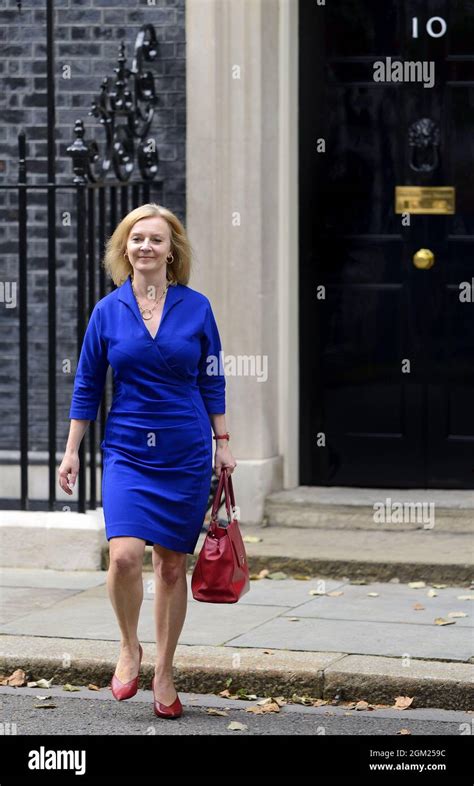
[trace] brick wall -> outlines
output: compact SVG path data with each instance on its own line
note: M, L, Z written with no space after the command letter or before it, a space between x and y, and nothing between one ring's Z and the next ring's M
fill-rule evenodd
M154 75L158 101L149 135L155 139L160 157L159 174L164 180L162 191L151 188L151 197L170 208L185 222L185 0L55 0L56 168L58 184L72 183L72 162L65 150L74 139L74 121L80 117L84 122L87 139L95 139L102 146L104 135L97 119L87 114L105 76L114 76L120 41L125 40L127 65L131 67L135 38L142 24L154 24L158 42L158 58L146 66ZM28 183L44 183L47 177L46 144L46 0L23 0L21 16L15 0L0 0L0 162L0 183L17 183L17 134L21 128L26 131ZM47 224L45 191L28 191L28 206L29 449L47 450ZM69 426L68 413L77 356L75 342L76 297L75 278L76 225L73 195L60 190L57 194L57 397L58 451L63 452ZM0 302L0 410L2 421L0 432L0 450L19 449L19 415L18 308L8 309ZM17 227L17 191L0 191L0 281L18 281ZM71 211L72 226L63 226L64 211ZM64 361L71 359L72 373L63 374ZM70 66L70 79L64 78L64 66Z

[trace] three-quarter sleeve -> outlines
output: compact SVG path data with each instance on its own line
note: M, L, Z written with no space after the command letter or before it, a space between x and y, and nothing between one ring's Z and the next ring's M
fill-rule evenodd
M224 372L222 367L223 363L221 356L221 342L217 326L211 306L208 301L203 330L201 337L201 357L199 363L197 381L206 410L210 414L226 414L225 389L226 385Z
M69 418L79 419L96 420L105 382L108 365L107 354L107 347L101 332L101 320L100 311L97 303L91 314L85 333L75 376Z

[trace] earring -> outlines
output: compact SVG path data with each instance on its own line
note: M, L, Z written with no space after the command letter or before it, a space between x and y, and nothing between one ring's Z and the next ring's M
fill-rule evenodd
M167 263L167 264L171 264L174 260L174 258L172 254L171 256L171 260L168 259L169 255L168 255L166 259Z

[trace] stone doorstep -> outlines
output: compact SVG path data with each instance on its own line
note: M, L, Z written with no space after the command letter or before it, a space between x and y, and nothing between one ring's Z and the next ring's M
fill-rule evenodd
M394 502L412 503L417 502L434 502L436 509L455 510L470 510L474 515L474 490L428 489L365 488L355 487L323 486L299 486L292 489L276 491L267 495L266 502L274 503L328 507L335 506L346 506L354 508L362 506L371 507L376 503L384 502L389 498Z
M101 570L101 552L107 541L105 536L102 509L94 509L83 514L69 511L30 511L4 510L0 511L0 566L17 567L41 569L74 570Z
M272 501L271 497L266 499L264 511L264 519L267 526L283 527L331 529L365 529L381 531L409 531L426 529L425 524L430 524L430 519L423 520L423 508L419 512L407 510L404 521L388 520L374 521L374 507L359 505L335 505ZM436 506L433 513L434 527L437 531L444 531L456 533L471 533L474 537L474 513L473 509L443 508ZM430 509L426 508L427 517Z
M240 648L178 645L174 663L176 688L180 691L191 693L217 693L228 688L231 693L241 689L262 697L280 695L290 698L294 693L329 700L339 695L341 701L365 701L393 705L396 697L400 695L414 697L412 708L433 708L470 711L474 710L474 665L413 659L408 667L404 667L399 658L353 655L343 653L305 652ZM101 687L108 687L116 663L117 643L63 639L40 639L33 637L4 636L0 668L2 674L9 674L19 667L26 671L29 681L45 677L61 684L68 682L78 685L93 683ZM145 643L142 669L139 688L148 689L153 670L154 645ZM70 666L64 666L57 650L70 655ZM90 656L90 649L96 649L96 658Z
M394 489L300 486L293 489L276 491L266 496L264 508L264 523L270 526L321 529L346 529L350 530L403 531L423 530L427 524L439 531L474 534L474 490L417 489ZM374 506L384 514L374 521ZM404 507L400 509L402 521L397 521L397 505Z

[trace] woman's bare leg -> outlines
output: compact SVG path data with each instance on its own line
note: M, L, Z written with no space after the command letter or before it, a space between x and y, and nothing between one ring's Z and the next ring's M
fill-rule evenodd
M173 660L176 648L185 620L187 605L187 590L186 571L187 557L185 553L176 552L154 544L152 556L155 580L155 619L157 646L154 693L156 698L167 706L173 703L177 694L173 681Z
M137 632L140 608L143 600L143 580L142 576L143 558L146 541L142 539L128 536L112 537L109 542L110 565L107 575L107 586L112 605L114 609L121 632L121 649L115 672L118 679L125 684L137 676L139 660L139 644Z

